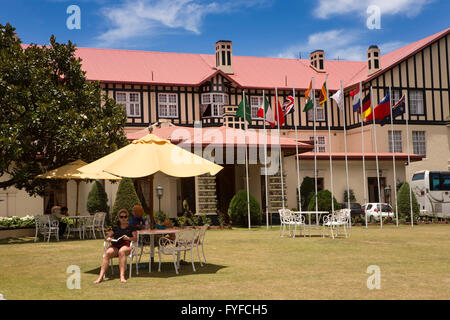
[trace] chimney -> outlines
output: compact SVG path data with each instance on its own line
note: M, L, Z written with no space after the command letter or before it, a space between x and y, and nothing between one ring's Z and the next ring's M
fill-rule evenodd
M325 72L324 61L325 63L325 57L324 50L316 50L310 54L310 66L318 72Z
M233 67L232 60L233 62L232 47L232 42L228 40L221 40L216 42L215 46L216 62L216 69L224 72L227 74L233 74Z
M380 49L375 45L371 45L367 51L368 70L368 74L369 76L373 74L381 69L380 62Z

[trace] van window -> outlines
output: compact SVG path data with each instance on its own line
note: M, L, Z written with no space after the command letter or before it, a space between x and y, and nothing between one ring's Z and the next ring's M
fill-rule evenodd
M391 206L387 204L382 204L381 207L381 211L384 212L389 212L393 211Z
M441 190L446 191L450 191L450 172L449 174L445 174L441 173Z
M430 190L432 191L436 191L440 190L440 174L438 173L430 173Z
M368 204L366 208L366 210L370 210L372 208L372 204Z

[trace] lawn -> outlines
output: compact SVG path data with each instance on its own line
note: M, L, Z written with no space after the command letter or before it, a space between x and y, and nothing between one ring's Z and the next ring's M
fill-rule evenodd
M450 225L420 225L413 228L402 226L398 229L393 226L385 226L382 231L377 227L353 227L351 238L330 239L317 236L313 237L281 238L277 227L267 232L264 228L223 230L211 230L207 232L205 250L209 265L201 267L197 262L197 272L192 272L192 265L183 265L180 274L176 276L170 256L164 257L163 271L158 273L156 263L151 274L143 269L124 284L120 283L117 269L112 277L97 285L92 284L99 272L103 240L78 240L44 243L34 243L32 238L4 240L0 242L0 292L7 299L450 299ZM65 282L69 276L66 272L68 265L78 265L81 270L81 290L68 290ZM366 272L369 265L378 265L381 271L381 290L371 290L367 289L367 280L370 275ZM144 255L143 261L148 261L148 255Z

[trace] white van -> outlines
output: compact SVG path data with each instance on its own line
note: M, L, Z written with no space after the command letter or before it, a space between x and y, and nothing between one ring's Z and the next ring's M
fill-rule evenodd
M420 211L421 215L439 217L441 218L450 217L450 171L426 171L416 172L413 176L411 184L411 188L415 195L420 206Z

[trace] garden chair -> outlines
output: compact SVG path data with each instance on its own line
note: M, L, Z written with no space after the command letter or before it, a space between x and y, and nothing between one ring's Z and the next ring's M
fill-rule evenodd
M70 223L67 227L67 234L66 239L68 239L70 235L71 232L78 232L80 240L83 239L84 239L84 223L85 218L80 218L76 220L75 219L74 225L70 225Z
M351 220L349 216L345 212L343 213L339 213L335 215L334 214L335 220L336 236L338 236L340 228L342 227L344 231L346 239L348 236L347 229L350 233L350 226Z
M175 240L171 240L166 237L161 237L159 240L159 246L158 250L159 258L159 266L158 270L160 273L161 269L162 254L168 255L172 255L176 274L179 274L180 264L180 256L181 252L190 251L193 270L195 272L196 270L194 264L193 255L193 251L195 239L197 233L196 229L184 229L176 234ZM174 258L176 254L177 258Z
M96 212L93 217L86 219L83 225L84 229L83 232L88 232L86 233L92 232L92 235L95 240L96 238L96 233L95 235L96 230L97 230L103 233L103 237L105 238L106 236L104 230L104 223L106 215L106 213L104 212Z
M209 227L209 224L204 224L198 231L194 241L194 248L197 248L197 252L199 260L201 266L203 266L202 261L200 254L200 245L201 247L203 256L205 264L207 264L206 255L205 257L204 248L204 241L206 233ZM184 251L184 261L186 257L186 251Z
M48 237L47 241L49 242L52 234L56 237L57 241L59 241L59 222L56 220L50 219L50 217L48 216L40 215L36 215L35 218L35 226L36 230L35 237L35 242L37 241L38 235L38 234L42 234L44 237L44 242L46 238L47 237Z
M290 229L291 223L290 225L291 219L291 211L288 209L279 209L280 221L280 236L284 237L284 233L287 225Z
M132 275L132 270L133 258L135 259L136 271L138 267L137 256L138 258L137 251L137 243L133 242L130 243L130 249L131 247L130 253L127 257L128 260L129 258L129 275L130 279ZM111 243L106 241L104 241L103 249L103 257L104 257L106 250L110 247ZM119 257L114 257L110 259L111 274L113 274L113 259Z
M303 229L303 236L306 237L306 217L299 213L295 213L289 210L290 212L290 217L289 226L294 226L294 231L292 235L291 234L290 229L289 227L289 232L292 237L295 237L296 233L297 226L299 227L300 235L301 237L302 231L302 227Z

